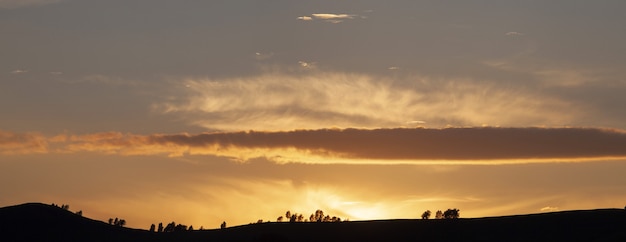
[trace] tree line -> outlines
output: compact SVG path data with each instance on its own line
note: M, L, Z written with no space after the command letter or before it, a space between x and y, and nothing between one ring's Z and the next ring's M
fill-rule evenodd
M435 215L435 219L458 219L460 216L460 210L456 208L452 209L448 209L444 212L443 212L440 210L437 211ZM426 210L422 215L421 218L424 219L429 219L431 215L431 211L430 210Z

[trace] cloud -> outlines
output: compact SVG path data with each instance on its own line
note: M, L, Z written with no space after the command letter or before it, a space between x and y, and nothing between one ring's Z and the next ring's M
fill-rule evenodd
M299 61L298 62L299 66L306 69L312 69L316 68L316 64L318 63L314 62L300 61Z
M297 18L297 19L305 21L320 20L327 22L334 23L340 23L344 21L344 20L353 19L359 15L348 14L344 14L322 13L314 13L316 14L311 14L311 16L301 16Z
M307 71L289 74L281 72L273 72L251 77L212 79L190 78L177 82L177 86L190 86L179 90L172 87L173 97L153 105L154 111L186 120L191 124L213 130L238 130L244 129L264 130L318 129L332 127L390 128L403 126L413 120L423 120L431 127L462 126L480 126L484 124L495 126L549 126L569 124L582 118L586 111L581 109L572 110L568 102L530 90L519 87L500 87L490 83L461 79L440 80L422 76L409 76L392 79L385 77L350 73L326 72L310 68L311 62L300 62Z
M13 9L18 8L29 7L33 7L47 5L61 2L67 0L0 0L0 8Z
M525 34L518 32L508 32L506 33L505 34L505 35L510 36L522 36Z
M317 19L322 19L326 20L335 19L352 19L356 16L355 15L347 14L339 14L321 13L316 13L318 14L313 14L311 15Z
M48 152L48 142L46 137L40 134L36 133L17 133L5 131L0 130L0 154L4 155L25 154L40 153L44 153Z
M147 135L125 134L117 132L98 133L74 136L57 136L47 139L40 135L26 134L0 133L0 149L3 154L12 154L11 150L18 150L17 154L23 153L30 149L35 153L56 152L60 153L93 152L116 155L166 155L170 156L201 155L210 155L224 157L242 161L263 157L279 163L291 162L314 163L372 163L376 164L413 163L428 163L495 164L503 163L548 162L560 160L583 160L625 158L626 132L621 130L575 128L478 128L416 129L396 128L394 129L335 129L301 130L274 132L237 132L189 134L159 134ZM48 147L53 138L56 146Z
M560 209L557 207L548 206L541 208L540 211L545 212L559 211L558 210Z
M297 18L297 19L305 21L309 21L313 20L313 18L309 16L301 16Z
M274 55L274 53L273 52L265 53L260 52L256 52L255 55L255 59L259 61L267 60L272 58Z
M21 74L29 72L26 70L17 69L12 71L11 70L11 74Z

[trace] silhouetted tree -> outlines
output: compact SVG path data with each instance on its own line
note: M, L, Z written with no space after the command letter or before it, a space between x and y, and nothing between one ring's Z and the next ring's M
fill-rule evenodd
M151 224L149 232L150 231L151 232L155 232L156 227L155 224Z
M286 210L285 217L286 218L291 218L292 216L291 212L288 210L287 212Z
M453 208L455 209L448 209L443 213L443 217L447 219L456 219L460 217L459 209Z
M436 213L435 218L438 219L442 219L443 217L443 212L440 210L439 209Z
M426 210L422 215L422 219L429 219L431 215L431 211L430 210Z
M69 210L69 205L64 204L60 207L65 210Z
M283 218L283 216L281 216L277 218L277 222L282 222Z
M164 228L162 223L159 223L158 228L157 232L158 231L159 232L163 232Z
M109 218L109 224L122 227L126 225L126 221L123 219L119 219L116 217L115 219Z
M323 211L318 209L319 210L316 210L314 218L316 222L322 222L324 218L324 213Z
M226 223L224 220L223 222L220 226L221 230L222 229L226 228Z
M82 210L80 210L76 212L77 215L82 216Z
M175 226L174 231L187 231L187 226L182 224L179 224Z
M188 231L193 231L194 230L192 225L190 225L188 229Z
M163 230L163 232L173 232L175 231L176 223L174 222L172 222L168 224Z

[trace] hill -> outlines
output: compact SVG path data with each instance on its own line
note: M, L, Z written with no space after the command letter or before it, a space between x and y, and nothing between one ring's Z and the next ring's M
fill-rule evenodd
M0 208L0 241L183 241L334 241L518 241L626 241L626 211L622 209L606 209L571 211L511 216L448 220L424 220L418 219L359 221L332 223L267 223L238 226L224 229L184 232L154 233L143 230L118 227L102 222L83 217L54 206L37 203L30 203Z

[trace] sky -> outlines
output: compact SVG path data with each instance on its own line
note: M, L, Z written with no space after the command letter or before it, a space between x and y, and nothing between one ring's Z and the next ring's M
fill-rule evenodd
M626 87L626 1L617 0L491 1L355 0L195 1L137 0L0 0L0 207L30 202L69 204L72 211L82 210L84 216L103 221L117 217L126 219L128 227L148 229L152 223L173 222L216 229L225 220L229 226L275 220L288 210L307 216L317 210L349 220L419 218L425 210L460 209L461 217L481 217L596 208L622 208L626 203Z

